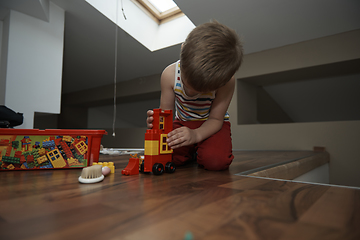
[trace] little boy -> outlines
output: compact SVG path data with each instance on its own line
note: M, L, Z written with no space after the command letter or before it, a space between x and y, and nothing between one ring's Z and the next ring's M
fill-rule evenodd
M173 126L174 130L168 134L168 144L173 150L173 161L177 166L182 165L191 160L197 152L197 163L208 170L224 170L228 168L234 158L232 154L232 144L229 117L227 110L233 95L235 84L234 74L239 68L242 62L243 51L241 43L235 31L217 22L210 22L198 26L190 33L181 48L180 60L168 66L163 72L161 78L161 91L160 108L176 110ZM152 129L153 111L149 110L147 114L147 127Z

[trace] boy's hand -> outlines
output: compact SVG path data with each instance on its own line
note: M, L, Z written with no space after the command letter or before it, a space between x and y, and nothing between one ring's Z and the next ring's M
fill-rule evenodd
M152 123L154 119L153 120L153 116L154 112L152 110L148 110L147 113L147 122L146 120L147 124L147 128L150 129L154 128L153 127L153 124Z
M174 130L169 133L168 132L168 137L167 141L168 145L171 149L175 149L180 147L189 145L197 143L197 134L195 130L190 129L187 127L183 126Z

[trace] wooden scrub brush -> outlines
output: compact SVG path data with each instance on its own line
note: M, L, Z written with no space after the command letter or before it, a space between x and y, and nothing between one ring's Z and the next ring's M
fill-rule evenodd
M95 183L100 182L104 179L104 175L108 175L106 174L110 173L110 168L106 167L102 167L101 165L94 165L92 166L83 168L81 175L78 180L79 180L80 183Z

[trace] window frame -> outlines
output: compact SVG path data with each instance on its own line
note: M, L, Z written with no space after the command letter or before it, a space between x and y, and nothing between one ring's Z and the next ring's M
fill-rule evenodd
M181 10L177 6L163 12L161 12L157 9L147 0L132 0L137 6L145 12L155 21L159 24L159 25L163 23L184 15Z

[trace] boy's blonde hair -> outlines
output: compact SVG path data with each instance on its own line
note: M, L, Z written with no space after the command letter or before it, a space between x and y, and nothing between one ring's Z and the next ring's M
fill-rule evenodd
M212 21L198 26L189 33L182 47L180 56L181 66L181 72L182 76L193 89L200 92L213 91L225 85L232 77L239 68L242 62L243 52L243 48L238 36L235 31L216 21Z

